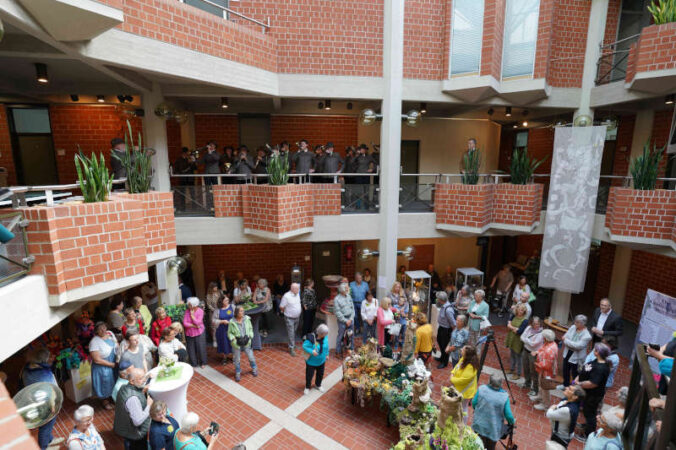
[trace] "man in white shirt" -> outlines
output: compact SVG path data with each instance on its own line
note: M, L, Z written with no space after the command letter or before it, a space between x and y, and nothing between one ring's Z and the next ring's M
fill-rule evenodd
M368 338L376 336L376 317L378 305L371 292L367 292L365 298L361 304L361 316L363 324L363 342L366 343Z
M295 356L295 336L299 323L302 309L301 306L301 301L299 293L300 287L299 283L292 283L289 291L284 294L281 300L279 307L283 313L286 326L289 343L289 351L291 356Z

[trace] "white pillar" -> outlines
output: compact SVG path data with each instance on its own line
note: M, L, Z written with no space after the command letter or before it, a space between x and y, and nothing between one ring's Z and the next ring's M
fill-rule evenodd
M152 183L152 188L157 191L170 191L169 166L168 147L167 142L166 123L165 119L155 115L154 111L156 106L164 101L158 83L153 83L152 91L147 92L142 95L142 102L145 113L143 121L145 140L145 146L154 149L156 153L152 158L152 164L154 173Z
M642 154L645 144L651 137L653 128L654 116L654 110L641 110L637 112L632 138L632 143L630 151L630 160Z
M590 17L587 34L586 46L579 108L574 112L574 117L581 115L588 115L593 117L593 112L590 108L590 99L591 89L595 86L595 82L597 71L597 65L600 54L600 46L604 38L609 0L592 0L592 4L590 10Z
M570 307L571 298L571 294L567 292L563 292L555 290L552 297L552 300L550 316L554 319L558 320L559 323L563 325L567 325L569 321L568 319Z
M389 0L384 2L383 76L385 83L385 90L382 105L383 120L381 126L381 169L379 198L380 230L378 269L378 297L382 298L395 280L397 265L397 241L399 206L399 181L400 161L403 64L404 6L404 0Z
M621 315L626 295L626 291L628 283L632 252L631 248L617 245L616 248L612 270L608 297L615 312Z
M178 285L178 273L173 270L168 270L166 261L161 261L156 265L157 283L161 305L171 305L181 303L181 297Z

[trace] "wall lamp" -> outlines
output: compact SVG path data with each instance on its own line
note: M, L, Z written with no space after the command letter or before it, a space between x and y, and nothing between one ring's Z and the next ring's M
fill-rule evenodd
M357 255L360 260L365 261L372 259L374 257L379 257L380 252L376 250L371 250L368 248L364 248L359 251ZM415 255L415 247L408 246L403 250L397 250L397 254L406 257L408 261L414 259Z
M324 109L328 111L329 110L331 110L331 101L330 99L326 99L324 103Z
M359 118L360 125L367 126L373 125L377 121L381 121L383 116L377 113L372 109L368 108L361 111ZM405 114L400 115L402 119L408 126L415 127L422 121L422 113L414 109Z
M221 97L221 108L223 109L227 109L229 106L228 98L226 97Z

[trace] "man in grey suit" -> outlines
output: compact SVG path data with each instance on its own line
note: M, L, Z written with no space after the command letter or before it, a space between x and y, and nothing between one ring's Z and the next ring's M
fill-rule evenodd
M239 149L237 160L233 165L231 169L231 173L242 175L246 175L245 176L237 178L238 183L242 184L246 183L246 180L251 179L251 175L255 167L254 164L248 154L248 149L246 145L242 145Z
M205 165L205 174L221 174L220 167L221 155L216 149L218 144L214 141L207 142L206 151L197 163ZM217 177L205 177L205 185L212 185L217 184Z
M330 174L341 173L344 165L344 161L342 157L338 154L334 152L334 146L332 142L328 142L325 147L325 155L323 161L323 173ZM330 183L334 183L334 178L333 176L327 177L325 182Z
M373 173L375 170L375 163L372 157L367 154L368 148L365 144L361 144L358 148L353 164L356 173L365 174ZM369 192L370 176L359 176L355 178L356 185L360 185L357 189L357 194L361 197L357 202L357 207L360 209L368 209L369 205Z
M294 173L307 175L314 172L315 155L311 152L309 150L307 141L303 139L299 143L299 150L292 155L292 162L294 166ZM298 182L299 178L296 178L296 182Z

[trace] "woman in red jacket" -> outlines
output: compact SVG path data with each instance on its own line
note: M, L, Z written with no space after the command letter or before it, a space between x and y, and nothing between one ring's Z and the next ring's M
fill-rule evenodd
M162 331L172 323L171 318L167 316L165 309L162 307L158 307L155 312L156 314L156 320L153 322L150 336L155 345L159 345L161 339L161 335Z

